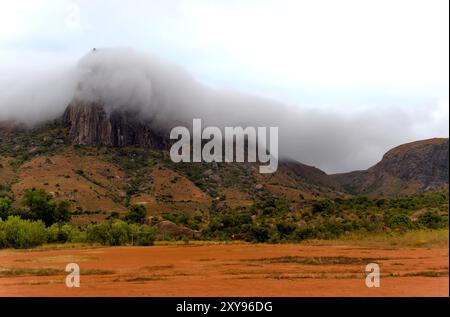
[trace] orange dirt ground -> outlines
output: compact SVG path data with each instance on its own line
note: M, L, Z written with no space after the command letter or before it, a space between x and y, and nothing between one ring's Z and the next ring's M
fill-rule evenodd
M15 250L0 250L0 296L178 296L182 297L199 296L284 296L290 297L305 296L449 296L448 262L448 248L397 248L393 249L360 247L340 245L296 245L292 244L274 245L223 244L218 245L198 245L137 247L83 248L76 249L19 251ZM381 271L381 288L368 288L365 284L365 266L368 261L379 263ZM66 288L64 267L71 262L79 264L81 271L81 284L79 288ZM48 276L40 276L33 270L52 267L61 270ZM11 273L14 267L23 273Z

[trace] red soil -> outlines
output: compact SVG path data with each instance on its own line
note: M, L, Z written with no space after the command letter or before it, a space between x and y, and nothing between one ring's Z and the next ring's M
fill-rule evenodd
M383 296L449 296L448 261L448 248L419 248L375 249L351 246L259 245L232 245L122 247L37 251L0 250L0 296L207 296ZM61 269L63 273L50 276L7 276L4 270L15 267L34 268L53 267ZM381 271L381 288L368 288L365 284L365 266L368 261L379 263ZM81 288L66 288L64 269L69 262L78 263L81 269ZM272 263L274 258L287 256L316 259L322 261L335 257L339 264L296 263L288 259L283 263ZM109 272L96 272L92 270L109 270ZM83 271L91 273L83 276Z

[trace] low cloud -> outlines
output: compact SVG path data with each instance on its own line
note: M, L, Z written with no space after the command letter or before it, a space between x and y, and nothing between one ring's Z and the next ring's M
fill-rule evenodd
M25 68L4 72L0 79L0 121L9 120L21 121L29 125L34 125L57 118L62 114L68 104L75 98L91 102L104 102L108 110L127 109L138 111L144 120L150 120L155 128L167 131L175 125L190 125L193 118L201 118L204 125L227 126L278 126L280 135L280 155L294 159L307 164L316 166L330 173L366 168L378 161L386 150L402 143L428 137L448 136L448 100L419 100L417 105L409 108L387 104L382 107L348 111L335 107L315 109L306 107L291 106L272 100L236 92L212 89L198 82L185 70L160 58L125 48L104 49L100 48L89 52L76 63L60 63L56 66L33 69Z

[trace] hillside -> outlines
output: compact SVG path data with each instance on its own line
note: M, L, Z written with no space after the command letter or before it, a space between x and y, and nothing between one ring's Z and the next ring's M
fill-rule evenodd
M448 224L448 193L443 192L448 188L448 139L424 140L400 146L386 153L382 161L368 170L336 175L328 175L319 169L291 160L281 161L277 173L260 175L257 163L172 163L165 142L155 143L160 137L145 122L135 123L129 114L102 112L101 108L94 111L83 106L61 119L43 126L30 129L11 122L0 126L0 210L2 219L10 215L30 217L29 206L24 205L24 195L29 188L43 189L56 202L68 201L71 223L76 236L92 229L92 225L111 224L103 220L125 219L131 209L144 205L145 223L157 227L158 239L171 239L244 240L256 242L299 241L306 239L332 239L355 232L381 232L393 230L410 230L416 228L441 228Z
M449 170L449 140L446 138L434 138L409 143L401 145L392 149L385 154L380 162L367 170L333 175L330 178L338 183L344 191L353 194L376 196L406 195L421 192L443 189L448 188Z
M79 144L73 140L70 127L58 121L42 127L31 129L7 126L0 127L0 182L4 191L10 193L19 206L23 191L30 187L43 188L57 199L69 199L76 223L83 224L107 218L113 212L124 213L130 204L142 204L146 206L149 216L186 212L194 216L205 216L211 208L222 210L244 206L252 206L264 197L274 197L288 202L290 208L295 209L309 201L323 198L346 197L347 194L315 182L307 175L306 170L320 171L294 162L282 163L275 174L260 174L256 164L223 164L185 163L175 164L170 159L167 150L149 147L130 146L124 147L99 147Z

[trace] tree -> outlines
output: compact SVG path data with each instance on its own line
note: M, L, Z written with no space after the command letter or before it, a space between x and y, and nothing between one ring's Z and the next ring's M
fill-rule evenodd
M259 243L263 243L268 241L270 237L270 233L269 228L265 227L266 226L252 225L247 235L247 239L251 241Z
M414 225L413 224L411 220L408 216L409 215L404 214L400 213L402 214L395 214L391 216L388 222L389 227L402 230L412 229Z
M443 222L443 218L438 213L430 211L426 211L425 213L421 214L418 218L419 223L426 227L427 228L433 229L437 229L442 226L441 225Z
M37 190L35 188L31 188L26 190L24 194L23 203L25 206L29 208L29 214L31 219L36 220L42 220L46 226L50 226L54 223L63 223L69 221L71 216L69 210L69 203L65 200L57 202L53 201L52 196L43 189Z
M12 201L7 197L0 197L0 219L6 220L10 214Z
M4 247L9 248L29 248L43 244L47 241L47 235L44 223L41 221L36 221L24 220L16 216L11 216L5 221L0 220L0 248Z
M128 222L135 223L144 223L145 220L147 215L147 211L145 207L145 206L139 204L137 205L133 205L131 206L127 215L125 218Z

